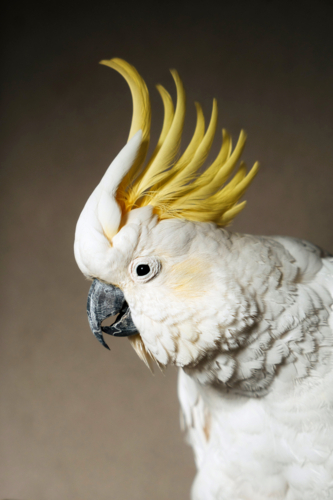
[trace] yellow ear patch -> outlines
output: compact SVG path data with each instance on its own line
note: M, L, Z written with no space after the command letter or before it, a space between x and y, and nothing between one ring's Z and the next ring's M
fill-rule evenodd
M205 262L202 261L198 258L193 257L172 266L168 272L168 277L167 286L171 288L173 292L183 300L200 298L210 288L209 283L211 283L209 270L210 266Z
M211 119L206 131L204 118L200 105L196 102L197 114L197 122L192 140L182 155L178 157L186 110L186 99L184 86L176 70L170 70L177 89L177 102L175 110L170 95L161 85L157 86L163 102L164 110L164 121L158 143L151 157L144 167L144 162L149 143L151 112L149 95L145 82L134 67L122 59L116 58L101 63L118 71L126 80L130 87L133 99L133 116L130 137L141 128L143 133L142 147L133 166L120 185L116 198L125 213L133 209L151 204L160 219L178 218L203 222L214 222L221 226L227 226L245 206L245 202L238 203L258 171L259 165L257 161L248 173L243 162L239 163L246 139L246 134L242 131L233 153L230 135L224 130L222 131L223 139L221 149L213 163L202 173L201 169L210 151L217 127L218 109L214 98Z

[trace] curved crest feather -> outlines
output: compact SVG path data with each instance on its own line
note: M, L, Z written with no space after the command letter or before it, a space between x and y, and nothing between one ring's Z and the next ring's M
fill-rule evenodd
M257 173L259 166L257 161L248 173L244 162L239 163L246 141L246 133L242 130L233 152L230 136L226 130L222 130L222 145L216 158L204 172L201 169L210 151L217 127L218 109L216 100L214 98L211 119L205 132L205 120L200 104L196 102L197 122L193 136L184 153L178 158L179 149L182 135L186 108L186 97L183 84L176 70L171 70L177 92L177 101L175 110L171 97L163 86L157 85L164 107L164 119L160 136L153 152L145 167L144 164L149 144L151 120L151 110L148 90L144 81L135 68L121 58L101 61L101 63L116 70L125 78L131 90L133 101L133 114L129 140L140 128L142 132L142 144L138 155L134 164L119 186L116 197L125 212L150 204L161 219L178 218L204 222L214 222L221 226L227 226L244 207L246 202L238 203Z

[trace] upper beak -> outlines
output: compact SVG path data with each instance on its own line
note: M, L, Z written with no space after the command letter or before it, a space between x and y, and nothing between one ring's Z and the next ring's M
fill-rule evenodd
M103 332L115 336L129 336L138 333L132 319L130 310L122 291L118 288L110 284L106 284L96 279L92 283L89 291L87 303L87 310L89 325L94 335L103 346L109 349L103 338ZM119 314L114 323L110 326L101 326L102 321L108 317Z

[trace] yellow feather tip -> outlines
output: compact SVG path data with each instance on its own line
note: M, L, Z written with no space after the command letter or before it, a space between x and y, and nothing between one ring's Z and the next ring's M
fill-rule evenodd
M151 110L148 90L144 81L135 68L122 59L116 58L99 62L116 70L125 78L131 90L133 102L133 113L129 139L141 128L143 135L142 145L135 163L121 183L117 193L117 199L125 213L132 209L151 204L160 219L179 218L201 222L214 222L222 227L228 225L245 206L246 202L238 203L259 170L258 161L247 174L243 161L238 165L246 140L246 133L242 130L233 152L231 139L227 131L222 129L222 146L216 158L206 170L201 169L210 151L216 131L218 114L217 103L214 98L211 119L205 132L205 120L200 104L196 102L197 121L193 136L184 153L178 159L178 153L183 130L186 107L186 97L183 84L176 70L171 70L177 93L177 101L175 109L169 93L162 85L156 85L162 99L164 110L164 119L158 143L144 168L145 159L149 144L151 121ZM232 179L228 181L233 172L236 172Z

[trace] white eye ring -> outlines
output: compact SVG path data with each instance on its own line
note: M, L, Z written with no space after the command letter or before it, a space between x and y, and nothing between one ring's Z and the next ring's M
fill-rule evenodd
M139 257L132 261L129 267L129 272L131 276L132 280L138 283L146 283L158 274L161 268L161 262L155 257Z

